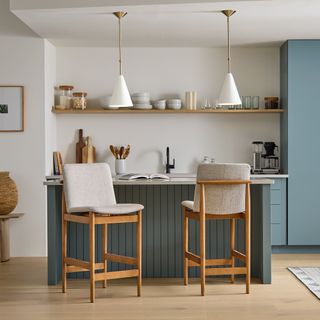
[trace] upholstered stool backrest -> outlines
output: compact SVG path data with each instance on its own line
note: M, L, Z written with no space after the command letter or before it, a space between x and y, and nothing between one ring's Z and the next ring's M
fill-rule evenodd
M205 185L205 209L206 213L217 214L227 214L245 212L245 185ZM202 164L198 166L197 177L197 181L216 180L250 180L250 166L247 164ZM200 207L200 188L198 184L196 187L194 202L194 211L199 213Z
M70 212L85 212L87 207L101 207L116 204L111 172L108 164L102 163L96 163L94 164L67 164L63 166L64 188L67 211Z

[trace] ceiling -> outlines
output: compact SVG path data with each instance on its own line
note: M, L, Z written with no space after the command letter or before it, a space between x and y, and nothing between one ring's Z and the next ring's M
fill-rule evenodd
M231 19L231 40L233 46L277 46L289 39L320 39L320 0L267 0L263 1L255 0L221 1L163 0L28 0L10 0L11 11L40 36L47 39L57 46L102 46L113 47L117 45L117 19L110 13L121 10L127 11L128 15L123 19L123 45L133 47L218 47L226 45L226 19L219 11L226 9L234 9L238 11Z

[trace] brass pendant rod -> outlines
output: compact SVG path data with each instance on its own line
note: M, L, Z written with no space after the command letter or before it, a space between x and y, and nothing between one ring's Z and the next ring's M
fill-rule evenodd
M119 22L119 40L118 38L119 42L119 72L121 76L122 74L122 55L121 40L121 18L120 16L118 20Z
M227 17L227 30L228 52L228 73L232 72L231 71L231 58L230 41L230 19L228 15Z
M220 11L227 17L227 33L228 51L228 73L232 72L231 71L231 56L230 33L230 17L237 11L235 11L231 9L227 9L227 10Z
M116 16L118 19L118 27L119 31L118 38L119 58L119 72L121 76L122 74L122 49L121 45L122 39L121 20L123 17L127 15L127 13L125 12L119 11L117 12L113 12L114 16Z

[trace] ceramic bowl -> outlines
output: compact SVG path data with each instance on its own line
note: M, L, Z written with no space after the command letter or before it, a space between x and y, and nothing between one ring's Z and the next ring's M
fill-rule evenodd
M150 104L150 99L148 98L132 97L132 100L133 104Z
M168 99L167 102L167 104L172 104L173 106L173 104L177 105L180 104L181 106L181 99Z
M158 100L154 102L154 108L159 109L165 109L166 105L166 100Z
M139 93L134 93L130 96L133 97L143 97L150 98L150 93L146 92L143 92Z
M167 108L170 109L181 109L182 104L181 99L168 99L167 102Z

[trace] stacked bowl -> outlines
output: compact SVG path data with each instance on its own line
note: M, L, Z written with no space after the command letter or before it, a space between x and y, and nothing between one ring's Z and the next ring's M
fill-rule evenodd
M136 109L152 109L152 105L150 103L150 94L146 92L143 92L139 93L135 93L131 95L131 97L133 104L133 108Z
M158 100L154 102L154 107L155 109L164 110L166 107L166 100Z
M170 109L175 109L173 110L181 109L182 106L181 99L168 99L167 102L167 108Z

